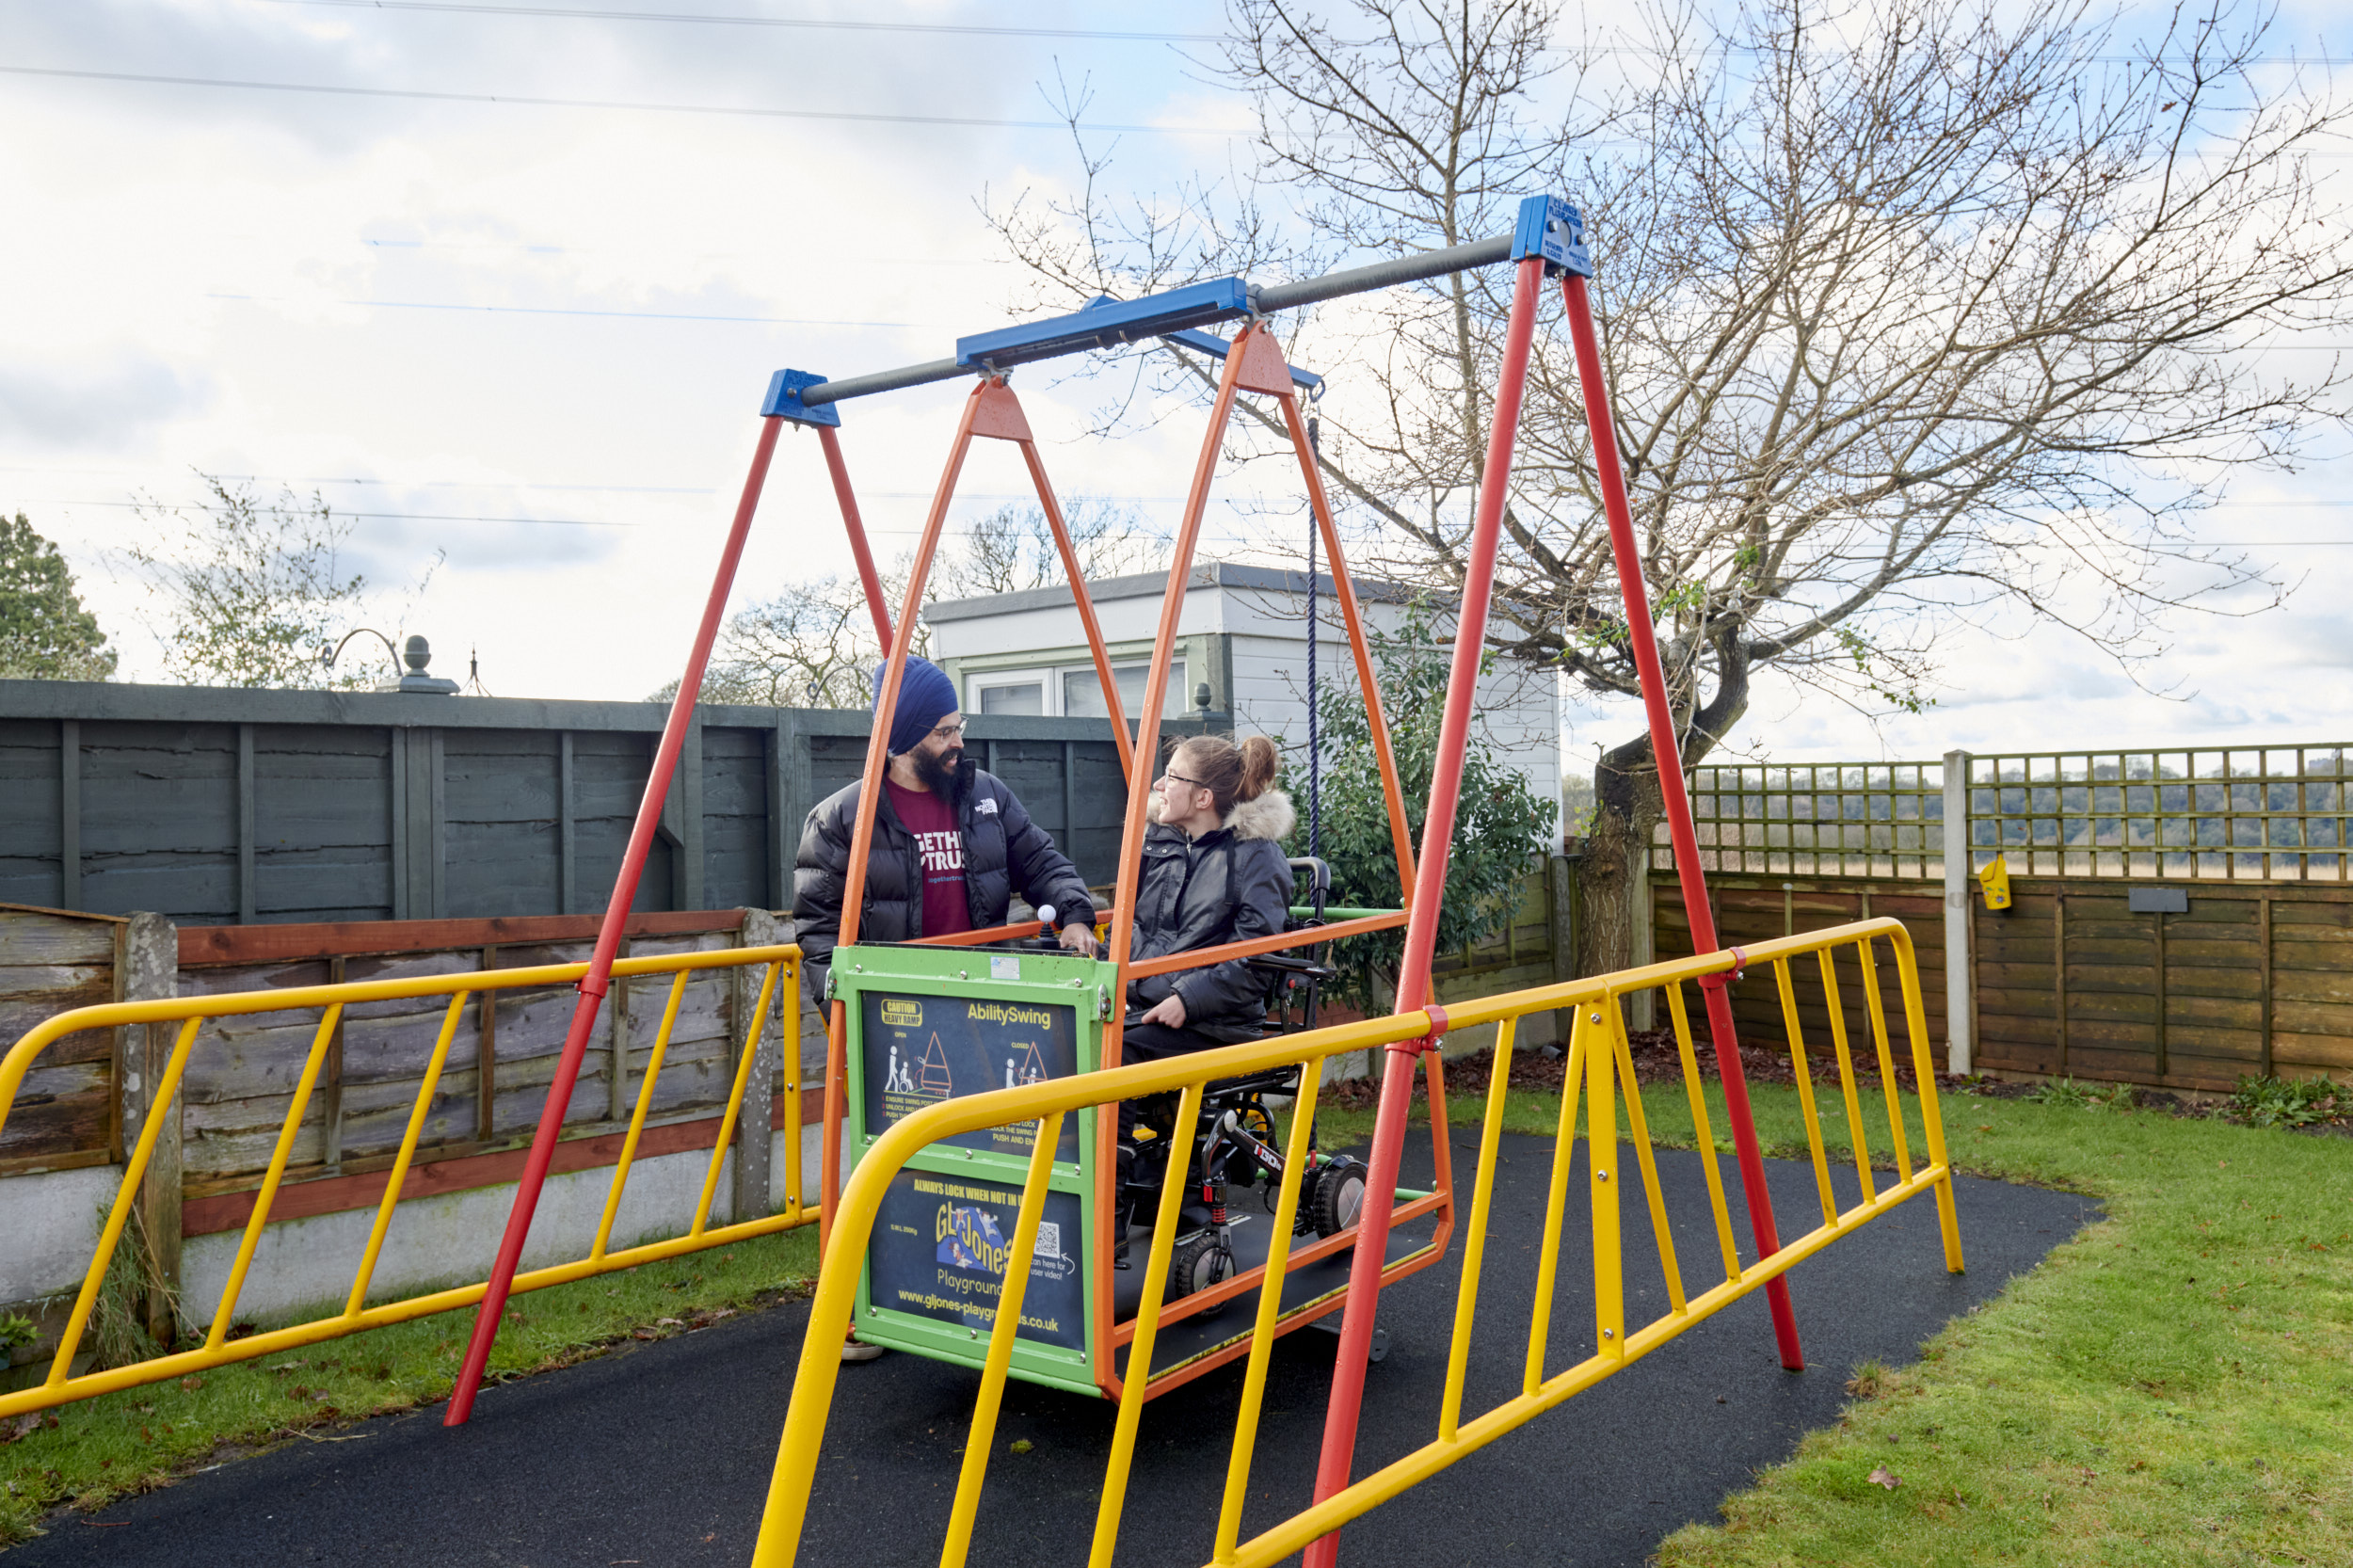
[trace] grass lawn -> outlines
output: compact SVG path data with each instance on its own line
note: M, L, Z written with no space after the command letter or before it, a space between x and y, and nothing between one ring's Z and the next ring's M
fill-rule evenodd
M2092 1565L2265 1563L2353 1564L2353 1141L2113 1107L2050 1104L1947 1092L1943 1097L1951 1160L1959 1172L2063 1188L2101 1197L2109 1216L2061 1245L1986 1307L1945 1329L1912 1367L1839 1368L1855 1396L1836 1428L1804 1437L1796 1454L1723 1505L1723 1525L1685 1528L1661 1545L1659 1568L1759 1568L1815 1564ZM1760 1136L1769 1156L1807 1158L1794 1089L1753 1088ZM1652 1085L1643 1099L1657 1142L1692 1147L1691 1121L1680 1088ZM1558 1120L1557 1096L1513 1090L1506 1128L1550 1135ZM1369 1132L1370 1112L1326 1110L1326 1136L1341 1141ZM1885 1158L1883 1099L1865 1096L1869 1142ZM1453 1094L1449 1119L1476 1125L1484 1096ZM1849 1147L1834 1096L1822 1102L1827 1141ZM1710 1109L1719 1144L1728 1149L1720 1094Z
M0 1440L39 1419L0 1449L0 1546L25 1538L60 1503L93 1509L120 1495L152 1489L178 1476L294 1441L343 1441L337 1430L352 1420L443 1400L451 1389L473 1317L471 1307L155 1384L130 1389L0 1423ZM684 1333L739 1310L806 1291L816 1268L816 1226L809 1226L514 1297L489 1364L490 1381L567 1366L636 1340Z

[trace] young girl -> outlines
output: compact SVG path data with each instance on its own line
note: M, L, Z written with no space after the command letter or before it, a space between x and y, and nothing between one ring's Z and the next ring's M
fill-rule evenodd
M1292 875L1281 845L1297 820L1289 796L1273 786L1279 766L1276 747L1264 736L1250 736L1238 746L1218 736L1193 738L1176 747L1153 790L1137 897L1132 956L1142 960L1257 937L1283 931L1292 893ZM1129 984L1121 1060L1134 1063L1257 1038L1265 1019L1268 984L1241 959L1147 978Z

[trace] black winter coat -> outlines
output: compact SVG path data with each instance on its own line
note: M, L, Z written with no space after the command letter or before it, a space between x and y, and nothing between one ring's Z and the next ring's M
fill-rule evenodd
M1220 827L1193 840L1180 828L1156 824L1148 829L1144 850L1131 958L1141 960L1272 935L1285 929L1293 889L1293 876L1279 841L1292 830L1296 814L1286 793L1271 789L1253 801L1238 802ZM1225 1043L1257 1038L1266 1016L1269 983L1243 960L1230 960L1209 968L1144 977L1127 987L1129 1009L1149 1008L1175 991L1186 1006L1185 1029Z
M961 830L968 915L974 929L1005 923L1015 890L1032 905L1053 904L1058 924L1093 923L1095 912L1082 877L1002 782L967 758L959 766L949 794ZM821 803L808 816L797 852L793 904L796 933L808 964L826 965L838 939L860 784L851 784ZM913 834L899 818L886 791L878 808L857 931L860 941L904 941L922 936L920 858Z

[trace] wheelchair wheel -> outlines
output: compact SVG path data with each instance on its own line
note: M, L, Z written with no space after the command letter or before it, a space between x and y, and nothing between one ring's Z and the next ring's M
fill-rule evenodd
M1172 1301L1209 1289L1234 1275L1234 1261L1213 1232L1203 1232L1178 1246L1171 1265L1169 1294ZM1210 1309L1202 1316L1214 1316L1225 1309L1222 1305Z
M1320 1237L1329 1237L1355 1224L1362 1212L1367 1190L1367 1168L1353 1157L1340 1156L1324 1164L1315 1173L1316 1180L1311 1208L1316 1231Z

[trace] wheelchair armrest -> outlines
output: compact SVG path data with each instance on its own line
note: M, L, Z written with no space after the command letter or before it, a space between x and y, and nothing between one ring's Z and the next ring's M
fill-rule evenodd
M1267 974L1295 975L1322 980L1335 978L1339 971L1306 958L1277 952L1257 955L1244 961L1253 971Z

